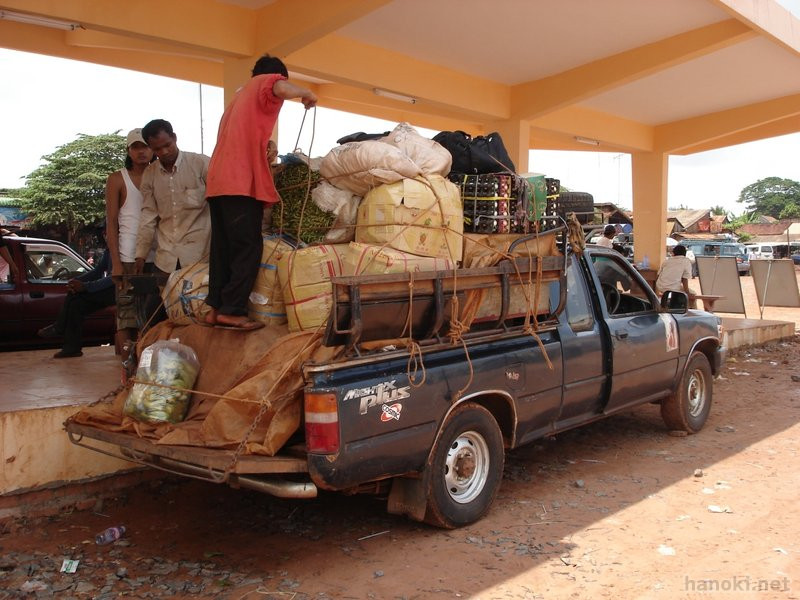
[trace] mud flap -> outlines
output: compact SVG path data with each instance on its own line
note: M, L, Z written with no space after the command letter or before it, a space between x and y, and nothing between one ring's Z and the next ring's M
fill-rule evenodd
M425 491L425 486L423 478L414 479L397 477L392 480L392 485L388 500L387 510L390 514L405 515L416 521L423 521L425 517L427 505L427 495Z

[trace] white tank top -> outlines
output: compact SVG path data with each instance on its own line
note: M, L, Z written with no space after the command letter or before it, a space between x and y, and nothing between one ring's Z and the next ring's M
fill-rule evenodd
M130 178L127 169L120 169L126 188L126 199L119 211L118 221L119 227L119 252L121 262L135 262L136 241L141 214L142 202L143 197L140 191L134 184ZM153 261L152 249L147 258L148 263Z

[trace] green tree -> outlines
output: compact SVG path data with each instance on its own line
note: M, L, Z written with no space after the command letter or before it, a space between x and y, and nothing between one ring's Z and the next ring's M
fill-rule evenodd
M125 139L117 132L93 136L81 134L73 141L58 147L53 153L42 157L44 163L27 176L25 187L21 189L22 209L27 212L35 225L63 225L67 228L68 243L71 243L82 226L103 220L105 210L105 184L109 174L123 166L125 154Z
M721 205L716 205L718 206L712 206L710 210L710 214L713 215L728 215L728 213L725 208Z
M800 182L776 177L769 177L760 180L743 188L737 201L746 204L746 210L751 213L757 213L781 219L781 213L791 207L800 207Z

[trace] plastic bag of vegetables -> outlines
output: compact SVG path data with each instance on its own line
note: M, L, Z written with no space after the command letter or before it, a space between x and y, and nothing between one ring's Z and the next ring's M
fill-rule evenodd
M185 418L189 404L192 388L196 380L200 365L195 352L189 347L176 340L160 340L145 348L141 353L135 379L139 382L134 384L125 402L123 413L138 420L154 423L163 422L177 423ZM149 385L143 382L157 383L161 385Z

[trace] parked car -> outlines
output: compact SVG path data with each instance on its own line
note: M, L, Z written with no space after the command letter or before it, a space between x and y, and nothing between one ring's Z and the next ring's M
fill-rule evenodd
M736 257L737 269L740 276L748 275L750 271L750 265L747 252L744 245L734 242L699 240L693 240L687 239L680 242L687 248L687 255L692 262L692 274L695 278L698 274L695 257L700 256L731 256Z
M53 347L61 344L61 338L42 339L37 334L38 330L55 322L57 316L67 294L67 281L92 269L87 262L69 247L58 241L34 238L6 236L5 241L19 272L17 281L10 275L0 283L0 349L14 349L26 347ZM84 322L82 339L87 345L113 342L115 327L115 307L109 307L89 315Z
M745 246L746 252L755 256L755 258L762 259L774 259L774 249L772 245L766 244L749 244Z
M792 260L795 265L800 265L800 253L794 253L796 254L792 254L791 257Z

